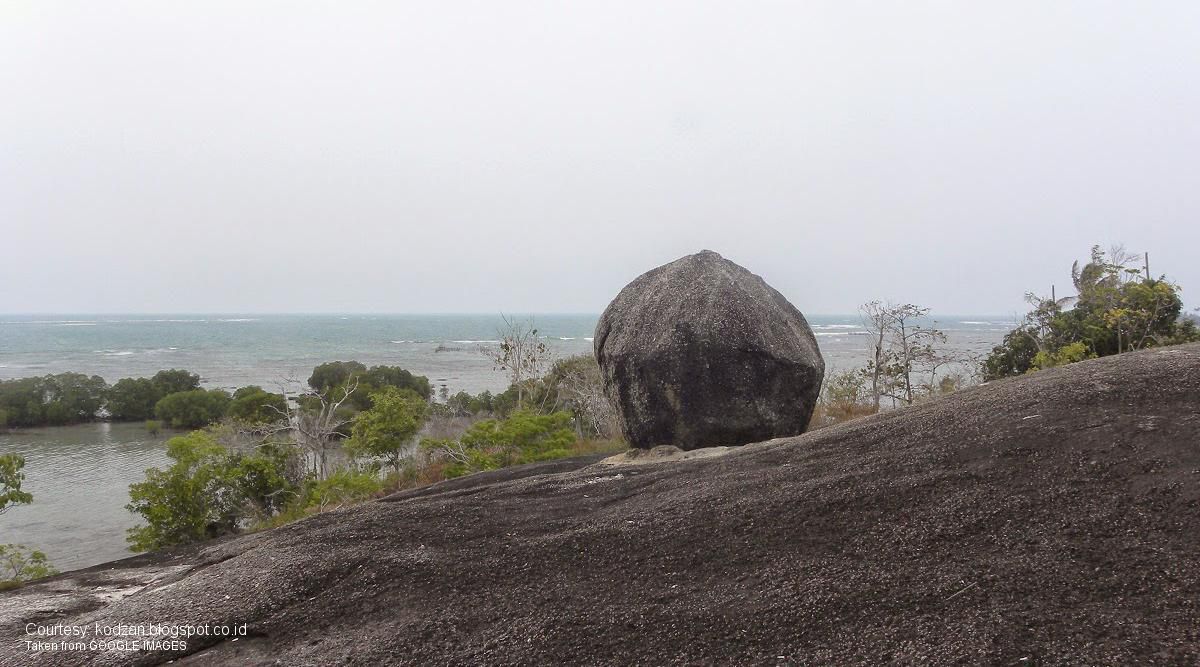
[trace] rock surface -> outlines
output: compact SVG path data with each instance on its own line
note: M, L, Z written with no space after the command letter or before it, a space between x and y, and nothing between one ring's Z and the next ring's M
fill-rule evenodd
M648 271L623 288L598 320L593 344L609 398L620 414L625 440L638 449L670 444L685 450L721 445L738 445L805 432L816 403L825 368L815 338L802 313L757 275L711 251L703 251Z
M70 572L0 596L0 665L174 664L179 665L580 664L1199 664L1200 649L1200 344L1099 359L974 388L923 404L794 437L736 448L722 456L636 466L605 466L579 459L483 473L312 518L275 530ZM180 653L29 653L23 643L26 624L247 624L249 634L237 641L194 637Z

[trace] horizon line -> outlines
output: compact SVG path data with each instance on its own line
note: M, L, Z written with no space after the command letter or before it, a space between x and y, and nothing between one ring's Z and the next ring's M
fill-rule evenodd
M258 317L315 316L393 317L398 316L475 316L496 317L504 315L527 316L600 316L603 311L379 311L182 311L134 312L37 311L33 312L0 312L0 318L19 317L48 317L52 316L69 317L109 317L120 316L143 317L196 316L254 316ZM1013 313L978 312L931 312L929 316L934 319L940 316L1009 316ZM858 311L827 312L815 311L801 312L806 316L859 316Z

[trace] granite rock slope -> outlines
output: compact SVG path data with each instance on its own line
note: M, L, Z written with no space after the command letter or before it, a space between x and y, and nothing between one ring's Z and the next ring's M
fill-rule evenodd
M580 664L882 664L1197 664L1200 653L1200 344L1094 360L974 388L920 405L793 437L730 449L722 455L617 467L579 459L480 474L302 521L280 529L71 572L0 596L0 665L159 664L174 659L178 665ZM21 645L27 623L245 623L249 635L238 640L193 639L182 653L29 653Z

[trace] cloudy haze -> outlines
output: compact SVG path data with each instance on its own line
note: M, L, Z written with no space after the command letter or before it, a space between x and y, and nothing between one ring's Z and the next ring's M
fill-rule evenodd
M1149 250L1152 268L1182 283L1187 304L1200 305L1197 159L1200 154L1200 3L626 2L235 2L60 3L0 2L0 312L597 312L627 282L646 269L702 248L712 248L765 277L807 313L842 313L873 297L918 302L943 313L1011 313L1022 309L1022 293L1069 286L1069 265L1094 243Z

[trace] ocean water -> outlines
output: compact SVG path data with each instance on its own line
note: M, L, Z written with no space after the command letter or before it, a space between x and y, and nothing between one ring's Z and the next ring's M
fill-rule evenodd
M302 384L316 364L334 360L357 360L366 364L399 365L455 392L503 391L507 380L478 349L495 342L502 322L499 315L202 315L136 316L0 316L0 380L72 371L100 375L111 383L123 377L148 376L164 368L184 368L200 374L206 386L230 389L254 383L272 389L281 384ZM125 531L138 523L138 517L126 511L129 484L143 480L145 468L166 466L164 438L149 435L142 425L101 423L0 433L0 453L17 452L27 457L25 489L34 495L33 505L13 507L0 517L0 543L22 543L45 551L60 570L80 568L127 556ZM863 366L869 339L856 315L817 315L808 317L830 372ZM536 315L533 322L556 356L590 353L597 314ZM961 316L939 318L935 324L947 333L949 348L984 354L1013 326L1005 317Z
M10 507L0 518L0 543L21 544L44 551L56 568L65 571L130 556L125 538L127 529L139 523L136 516L126 510L129 484L145 480L145 469L170 465L164 442L172 434L150 435L141 424L119 423L92 423L71 426L33 429L0 435L0 453L19 452L26 460L22 489L34 495L32 504Z
M435 387L445 386L451 392L503 391L507 381L478 348L496 343L503 323L499 315L116 315L0 316L0 380L73 371L99 375L111 383L123 377L149 376L164 368L183 368L201 374L204 386L230 389L255 383L269 389L305 381L315 365L332 360L357 360L367 365L398 365L429 378ZM857 315L814 315L808 317L829 367L844 370L863 365L867 351L865 332ZM532 315L540 334L556 357L591 353L597 314ZM951 348L986 353L1012 326L1007 317L957 316L937 318L936 325L947 333Z

